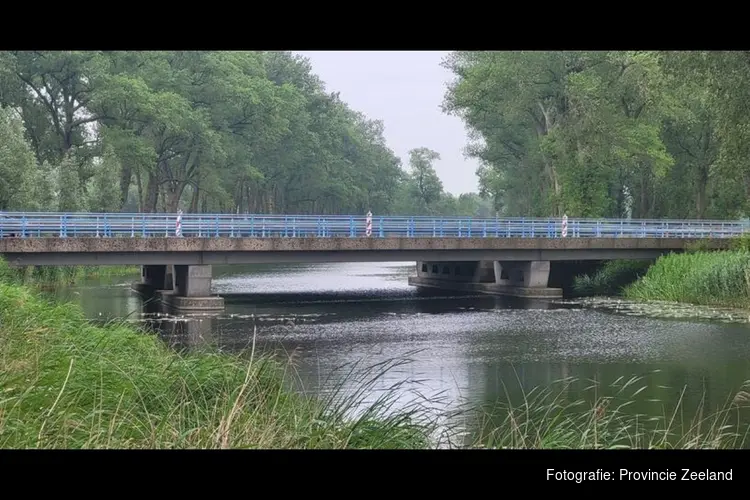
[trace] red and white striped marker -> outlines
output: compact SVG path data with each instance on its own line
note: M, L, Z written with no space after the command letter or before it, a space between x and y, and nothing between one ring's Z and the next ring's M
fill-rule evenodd
M567 237L567 230L568 220L567 215L564 215L562 219L562 232L561 230L562 236L563 238Z
M176 222L175 234L178 238L182 236L181 227L182 211L178 210Z
M369 210L366 217L366 236L370 237L372 233L372 214Z

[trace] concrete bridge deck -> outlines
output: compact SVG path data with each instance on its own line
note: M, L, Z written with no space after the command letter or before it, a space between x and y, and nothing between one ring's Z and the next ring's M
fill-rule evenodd
M154 265L162 264L205 265L289 262L402 261L478 261L482 260L531 261L638 259L650 259L671 251L683 251L698 238L512 238L450 237L386 238L322 238L308 237L286 238L273 237L261 238L245 237L237 238L196 238L154 237L149 238L95 237L58 238L54 237L35 237L31 238L0 238L0 252L11 265ZM704 243L708 248L719 249L728 248L730 240L725 238L715 238Z
M732 239L750 231L748 221L597 219L556 219L424 217L186 214L0 213L0 254L12 265L143 265L143 286L164 292L164 299L174 304L204 309L224 307L218 298L210 297L211 265L291 262L416 261L417 275L409 284L525 296L559 296L561 290L547 288L551 262L624 259L654 259L665 253L684 250L699 241L705 249L728 249Z

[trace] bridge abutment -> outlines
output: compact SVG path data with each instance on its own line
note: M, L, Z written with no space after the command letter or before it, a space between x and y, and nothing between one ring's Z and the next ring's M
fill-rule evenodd
M562 298L562 289L549 287L550 261L470 261L468 262L417 262L417 277L409 277L409 284L413 286L519 297L540 298Z
M142 267L142 281L133 287L138 291L156 296L168 307L182 311L220 311L224 309L224 298L211 294L212 272L212 265L147 265Z

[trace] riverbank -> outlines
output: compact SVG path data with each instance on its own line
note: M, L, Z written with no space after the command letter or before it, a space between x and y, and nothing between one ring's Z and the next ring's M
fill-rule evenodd
M169 350L158 338L122 324L95 326L87 321L78 306L49 302L31 290L14 282L17 277L3 264L0 293L0 448L422 448L428 445L429 423L411 421L416 415L408 412L393 416L380 415L385 403L375 404L357 418L347 419L347 413L357 401L345 397L314 401L288 389L283 382L287 366L261 355L233 356L206 353L180 354Z
M699 305L734 307L746 309L750 307L750 251L742 249L717 252L693 252L682 254L670 254L659 259L642 278L624 288L623 295L628 299L647 301L667 301L689 303Z
M609 261L593 274L575 277L573 289L577 297L620 297L631 300L685 303L697 305L750 309L750 250L738 245L736 249L724 251L703 251L697 250L679 254L675 253L665 255L654 261Z

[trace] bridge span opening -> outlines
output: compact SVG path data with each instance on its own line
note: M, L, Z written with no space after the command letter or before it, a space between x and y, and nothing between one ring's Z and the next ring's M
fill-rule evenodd
M534 299L557 299L563 297L564 291L576 275L593 269L604 261L530 261L526 262L480 261L416 261L414 275L408 278L409 285L428 291L430 289ZM168 308L181 312L218 312L224 310L224 298L211 292L213 274L212 265L143 265L141 281L133 284L133 289L146 296L154 298Z

